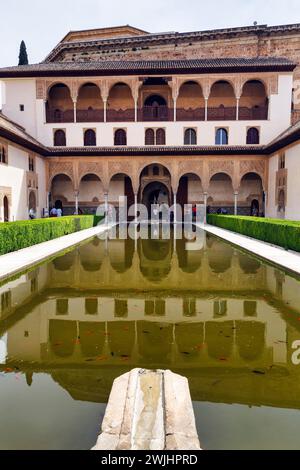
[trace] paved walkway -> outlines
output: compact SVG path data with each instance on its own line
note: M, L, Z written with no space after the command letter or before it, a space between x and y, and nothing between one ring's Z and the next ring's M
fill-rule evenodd
M11 253L0 256L0 280L13 275L30 267L60 252L106 231L108 227L104 226L99 226L77 232L52 240L39 244Z
M280 247L272 245L268 243L257 240L247 236L207 224L204 227L206 231L226 240L255 254L269 261L285 268L295 273L300 274L300 254L292 251L288 251Z

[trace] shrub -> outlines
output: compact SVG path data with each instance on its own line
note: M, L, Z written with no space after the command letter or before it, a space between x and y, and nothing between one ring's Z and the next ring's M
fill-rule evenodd
M97 221L93 215L89 215L85 216L73 216L57 218L38 219L25 221L19 221L0 224L0 255L1 255L34 245L85 229L95 226Z
M293 221L277 219L261 218L241 216L234 216L210 214L207 217L207 222L212 225L213 225L249 236L284 248L300 252L300 221Z

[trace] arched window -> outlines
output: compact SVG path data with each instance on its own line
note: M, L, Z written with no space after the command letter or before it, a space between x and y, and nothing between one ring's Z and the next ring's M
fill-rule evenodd
M84 146L96 146L96 134L94 130L90 129L89 129L85 131L84 136Z
M29 156L28 161L28 165L29 171L34 172L35 170L35 165L34 158Z
M66 146L66 134L64 130L59 129L55 131L54 136L54 146L58 146L61 147Z
M166 143L166 139L165 130L163 129L157 129L156 134L156 145L165 145Z
M216 139L215 144L218 145L227 145L228 143L228 134L227 130L223 128L218 128L216 132Z
M285 153L283 153L279 155L278 165L278 169L281 170L281 169L285 169Z
M249 144L259 144L259 132L257 128L249 128L247 132L247 136L246 143Z
M0 146L0 163L7 163L7 161L6 150L4 146Z
M190 128L185 130L184 139L184 145L196 145L197 143L197 137L196 132L195 130Z
M127 144L127 138L126 131L123 129L119 129L115 131L114 141L114 145L119 146L126 146Z
M145 145L154 145L155 143L155 137L154 130L152 129L147 129L145 133Z

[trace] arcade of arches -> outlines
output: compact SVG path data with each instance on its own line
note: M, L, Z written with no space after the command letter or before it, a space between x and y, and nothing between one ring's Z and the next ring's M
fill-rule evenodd
M267 171L266 162L263 157L248 158L242 157L232 160L218 160L214 158L192 159L160 158L151 164L148 159L143 158L124 161L124 156L122 160L118 159L101 161L95 159L88 161L73 160L61 158L56 160L52 159L48 164L49 183L48 187L50 207L62 207L64 215L76 213L95 213L99 205L108 203L118 208L120 198L127 196L128 207L136 203L142 203L149 208L154 203L180 204L182 208L186 204L206 204L207 212L214 213L223 210L230 214L257 215L264 213L267 194Z
M272 76L266 78L266 83L249 74L245 76L242 84L238 77L226 79L226 73L222 81L215 77L207 77L194 79L175 77L168 79L161 77L144 77L142 81L135 79L127 79L123 82L113 79L91 82L80 80L71 83L67 80L59 83L55 82L45 87L46 119L47 123L72 122L115 122L152 121L199 121L226 120L266 120L268 116L268 95Z

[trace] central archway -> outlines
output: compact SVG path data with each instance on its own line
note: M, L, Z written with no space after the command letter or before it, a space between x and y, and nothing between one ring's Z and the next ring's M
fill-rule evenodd
M142 197L142 203L147 207L148 211L151 209L151 205L156 204L166 204L170 205L171 199L170 191L166 185L162 182L158 181L155 181L148 184L144 189Z

